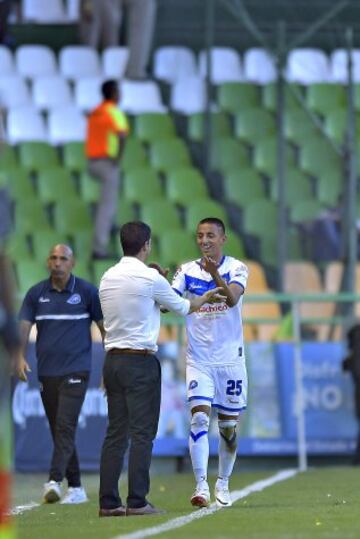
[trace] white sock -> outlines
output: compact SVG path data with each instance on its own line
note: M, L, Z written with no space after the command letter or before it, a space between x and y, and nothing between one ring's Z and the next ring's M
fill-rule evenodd
M207 481L207 473L209 454L208 429L209 429L209 416L204 412L197 412L192 416L191 423L191 427L189 439L189 448L195 480L197 484Z
M237 447L236 430L237 420L219 420L218 422L220 435L218 451L219 455L219 460L218 477L219 485L223 486L227 486L229 478L232 472L236 458Z

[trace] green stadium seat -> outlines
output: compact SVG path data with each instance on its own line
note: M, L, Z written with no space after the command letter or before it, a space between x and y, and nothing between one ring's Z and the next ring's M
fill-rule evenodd
M344 86L337 84L318 83L307 86L306 102L309 108L320 115L325 116L333 110L341 108L346 108L346 101L347 103L346 92Z
M55 245L60 244L68 244L69 242L67 236L64 234L60 234L56 231L49 229L51 230L39 230L33 231L31 237L34 256L39 264L45 261L48 257L50 249Z
M286 112L285 117L285 132L286 138L297 145L300 145L304 143L311 137L315 137L319 135L319 130L314 123L308 114L302 109L294 109Z
M80 197L84 202L91 203L97 203L100 197L100 181L92 177L88 172L84 171L80 174L79 181Z
M7 239L5 247L5 251L8 256L12 261L17 262L22 260L31 258L32 256L28 240L25 234L13 234Z
M168 140L162 140L154 142L151 146L150 151L150 157L152 166L157 170L164 173L167 173L176 168L180 168L191 165L191 160L188 148L182 139L172 139Z
M90 264L88 260L76 259L75 264L73 272L76 276L89 282L93 282L94 281L93 276L91 269Z
M244 231L249 234L260 237L263 236L269 236L275 233L277 226L277 220L278 210L277 205L275 202L265 199L255 200L244 207L243 220Z
M345 142L346 132L347 127L348 113L346 109L338 109L329 112L325 119L325 129L328 135L338 143L341 144ZM355 119L356 133L357 138L359 138L360 132L360 115L358 114Z
M93 283L98 287L100 283L100 281L104 273L112 266L118 262L118 260L115 260L109 259L107 260L96 260L92 262L93 279Z
M320 174L317 178L317 190L318 200L323 204L328 207L337 207L339 204L339 198L343 190L344 182L344 176L340 171L335 169L336 170L327 170Z
M273 116L269 111L259 108L254 108L241 111L235 118L235 135L240 139L254 146L259 140L275 135L276 131L275 120Z
M248 204L254 200L265 198L265 191L262 179L256 170L249 168L242 168L244 169L229 171L224 177L223 185L224 189L224 198L230 203L234 203L241 207Z
M71 235L74 231L83 230L92 230L93 224L91 217L86 204L78 200L72 200L68 201L64 201L56 203L53 210L54 226L57 232Z
M160 199L148 201L140 207L140 215L142 220L148 224L151 228L154 236L160 236L165 230L180 229L181 227L180 217L174 205L166 199L160 198Z
M75 189L75 186L70 173L67 169L59 168L47 169L39 172L37 179L38 196L42 203L49 204L66 200L76 200L78 196Z
M46 266L46 261L31 260L30 259L26 260L21 260L17 261L15 266L18 286L18 291L20 296L24 296L29 289L40 281L45 280L48 276L48 272Z
M276 83L271 83L266 85L262 89L262 103L265 108L270 111L275 113L277 109L277 98ZM299 102L296 98L291 90L292 89L297 90L302 96L302 92L301 85L294 84L288 85L285 89L285 107L287 111L292 111L292 110L300 108L301 106Z
M16 168L5 171L5 175L9 181L7 183L10 195L10 196L14 201L25 200L30 200L35 198L36 196L34 188L29 176L29 174L26 170L19 168Z
M121 194L118 200L118 205L116 221L117 225L121 225L127 222L132 221L137 218L137 216L133 205L130 201L125 199Z
M169 114L153 113L144 113L136 116L135 119L135 134L141 141L149 143L157 140L170 139L176 137L176 133L174 123L172 118Z
M160 262L165 267L174 268L187 261L199 258L200 254L196 243L194 234L183 230L166 230L158 237Z
M70 243L73 249L75 258L77 260L82 260L89 261L92 255L93 233L93 229L86 228L80 230L76 229L68 234L71 239Z
M129 202L141 204L155 198L161 198L163 195L162 189L159 177L156 171L149 167L130 170L125 176L123 180L123 195Z
M4 145L3 145L1 149L0 156L0 170L3 171L17 167L17 159L16 155L15 150L12 146Z
M256 169L261 172L269 176L274 176L276 172L277 162L277 140L273 138L261 140L255 147L254 154L254 164ZM294 166L295 162L294 152L291 147L287 144L286 151L286 159L288 167Z
M43 170L60 166L59 157L54 147L44 142L24 142L19 144L18 151L19 149L19 161L21 166L30 172L38 172Z
M332 170L341 171L342 167L341 160L339 156L327 140L317 137L318 138L309 139L300 147L300 168L306 172L315 176L319 176L326 171Z
M278 235L276 230L269 234L265 233L260 237L260 258L265 265L275 268L278 267ZM288 260L300 260L304 259L301 237L298 231L290 227L287 233Z
M170 172L167 177L166 182L166 192L168 199L174 203L185 207L194 200L207 198L208 194L206 182L200 171L194 168L182 168Z
M318 217L323 212L324 208L322 204L317 200L308 200L306 201L301 201L296 204L294 204L290 211L290 218L292 222L298 224L307 222L312 221Z
M199 143L204 140L205 124L205 115L202 113L191 114L188 118L187 131L188 140ZM213 112L211 115L212 138L227 137L231 136L231 128L229 116L222 112Z
M40 200L34 198L31 200L20 200L15 203L15 229L16 233L30 234L34 231L50 228L50 225Z
M260 104L260 96L258 87L254 84L235 82L230 82L219 85L217 101L221 110L235 114L242 110L246 110L250 108L258 107Z
M235 258L243 261L246 257L245 249L242 241L238 234L234 231L230 229L227 229L226 232L227 239L224 248L224 253Z
M126 142L123 157L121 163L121 170L126 173L132 169L137 168L148 165L148 158L144 147L140 140L133 138L129 138Z
M215 217L221 219L224 223L227 228L229 226L229 222L227 214L223 206L217 202L208 198L207 200L198 200L192 201L187 209L185 218L186 224L186 229L191 232L195 233L197 227L200 220L209 217Z
M221 173L224 174L232 170L249 166L249 154L246 148L236 139L229 137L225 137L214 140L212 149L211 162L212 169Z
M72 172L79 173L83 172L86 168L86 158L85 154L84 143L80 142L69 142L64 144L62 148L63 154L63 163L66 168Z
M300 169L290 168L286 170L286 176L285 180L286 184L286 204L290 207L300 201L313 199L314 197L309 179ZM271 198L276 201L278 200L278 186L277 177L275 176L272 181L270 189L271 193Z

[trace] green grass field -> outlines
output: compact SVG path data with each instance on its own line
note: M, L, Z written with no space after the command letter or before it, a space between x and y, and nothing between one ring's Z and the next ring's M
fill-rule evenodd
M220 510L174 530L151 536L165 538L230 539L360 539L359 509L360 505L360 469L348 467L334 467L313 469L239 500L230 508ZM167 515L100 519L97 515L97 499L98 475L85 475L83 482L90 498L90 503L76 506L42 505L15 517L19 539L117 539L137 531L133 539L146 537L145 530L162 524L170 520L190 514L194 511L189 502L193 487L193 476L185 474L159 475L152 478L152 490L149 498L154 504L167 510ZM28 504L32 501L39 502L44 476L18 475L15 482L14 495L14 505ZM274 472L244 472L233 475L231 486L233 491L240 490L257 481L272 476ZM210 482L215 483L212 476Z

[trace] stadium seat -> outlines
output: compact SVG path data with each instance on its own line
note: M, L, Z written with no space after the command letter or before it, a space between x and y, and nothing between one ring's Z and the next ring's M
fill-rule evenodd
M189 115L203 112L206 108L206 85L204 80L200 76L194 75L192 76L188 76L177 80L171 87L170 106L173 111L180 114Z
M274 116L272 116L270 112L260 108L255 109L249 108L251 109L244 110L237 114L235 120L235 133L236 137L252 145L254 145L261 140L275 135L276 129Z
M45 110L54 109L54 108L68 105L72 103L72 95L69 84L64 78L58 75L52 75L48 76L44 76L34 80L32 90L32 94L33 102L39 110Z
M55 230L61 233L71 235L76 230L92 230L93 226L93 223L86 205L81 201L69 200L71 201L63 201L56 203L53 210L54 224Z
M129 114L137 114L154 112L155 113L163 113L167 112L167 107L162 102L161 94L157 83L153 81L138 81L124 80L121 84L121 108Z
M166 230L181 229L181 224L178 212L173 204L169 201L163 198L152 200L141 206L140 213L141 218L144 222L148 223L152 230L153 236L159 236Z
M5 170L5 174L8 179L8 186L11 199L15 201L24 200L30 200L36 197L34 189L29 177L29 172L21 168L14 168L6 171Z
M2 171L6 171L9 169L16 168L17 166L17 160L14 148L10 145L2 144L0 155L0 168Z
M96 260L92 263L94 279L93 280L94 284L98 287L100 283L100 281L105 272L118 261L116 260Z
M247 294L245 294L242 312L242 318L245 324L249 324L248 319L264 319L274 320L275 323L267 322L265 323L251 324L254 330L256 341L260 341L271 342L274 338L278 330L282 315L280 305L276 302L271 302L257 303L247 302L246 297L249 292L247 288ZM277 319L279 323L276 323Z
M274 60L265 49L259 48L250 48L244 52L243 71L244 80L260 85L264 85L273 82L276 78L276 72Z
M37 177L37 185L39 198L43 204L51 204L66 200L70 201L78 198L73 180L72 180L70 172L65 169L59 167L57 168L48 169L40 171Z
M224 253L235 258L242 261L245 259L246 255L244 246L240 238L236 232L230 229L226 229L226 234L227 238L224 247Z
M46 143L42 142L24 142L19 145L19 162L20 166L30 172L38 172L46 169L58 167L60 165L58 155L55 149Z
M224 174L232 170L242 168L249 166L249 155L247 149L236 139L229 137L223 137L215 140L212 148L211 163L212 169L221 173Z
M195 200L207 198L208 194L205 179L197 169L193 168L181 168L169 172L166 179L166 197L174 203L184 207L186 207Z
M159 255L161 263L164 267L168 267L172 268L177 267L182 263L199 258L200 254L196 244L194 233L191 233L184 230L164 230L158 239L159 247Z
M300 224L312 221L319 217L324 210L323 204L317 200L303 200L293 204L290 211L290 218L293 223Z
M158 171L166 173L176 168L180 168L192 165L189 151L183 140L179 138L174 138L174 139L154 141L150 148L150 160L153 167Z
M18 262L18 261L30 259L32 255L30 248L29 243L25 234L13 234L7 239L5 247L5 252L12 262Z
M12 75L15 73L15 69L13 57L12 53L9 48L3 45L0 45L0 70L1 76L5 76Z
M101 77L87 77L79 79L75 82L74 92L75 100L76 105L84 112L89 112L100 104L103 100L101 92L101 87L103 80Z
M230 171L224 175L223 183L225 200L230 203L235 203L241 208L255 200L265 198L265 190L261 176L257 172L257 171L251 168L241 168L240 170L236 169Z
M2 108L10 109L15 108L29 106L31 105L31 99L29 89L24 79L17 74L10 74L6 75L0 72L0 101Z
M340 158L328 141L322 138L316 137L312 138L308 138L306 142L301 146L299 163L301 169L310 174L317 176L329 170L335 170L340 172L342 170L342 166Z
M135 126L134 130L136 135L141 141L150 143L156 140L176 137L176 133L174 123L171 116L167 114L155 113L144 113L142 114L138 114L135 118Z
M236 82L231 83L224 83L218 87L218 94L217 101L221 110L234 114L236 114L244 110L251 108L257 108L260 104L260 97L259 90L255 84Z
M59 107L53 110L49 114L48 120L49 140L52 145L60 145L68 142L81 141L85 140L86 128L86 120L83 114L74 106L69 106Z
M136 219L137 215L131 202L123 198L121 194L120 194L118 202L118 206L116 219L116 223L120 226L125 223ZM120 247L119 239L116 243Z
M42 45L20 45L16 50L15 55L16 71L23 77L33 79L45 76L52 76L56 75L57 69L56 58L54 52L49 47Z
M247 293L258 294L270 291L267 281L265 271L263 267L259 262L251 260L242 260L248 268L249 272L249 277L247 287Z
M285 180L286 184L286 202L287 206L291 207L299 202L313 199L314 196L312 190L309 178L302 172L298 169L294 168L288 168L286 171L286 176ZM277 177L275 176L272 180L270 188L271 194L271 198L276 201L278 200L278 186Z
M339 206L339 199L341 194L343 190L344 181L343 174L338 170L333 170L329 169L331 170L326 170L318 175L317 180L317 190L318 200L325 206L333 208Z
M51 248L58 244L68 244L68 237L64 234L58 234L60 233L51 229L45 230L39 230L34 230L31 235L32 244L34 256L37 261L39 265L45 262L48 257Z
M347 53L346 49L337 49L332 52L330 57L331 71L331 81L343 84L347 84L348 80L348 66ZM351 53L352 63L352 76L355 83L360 83L360 49L352 49Z
M48 277L48 273L45 260L41 261L29 259L27 260L18 260L15 266L17 278L19 295L23 297L32 286Z
M274 176L276 172L277 163L276 158L277 140L274 138L270 138L261 140L255 147L254 152L254 164L256 169L261 172L269 176ZM292 167L295 163L295 159L293 150L288 144L286 147L286 155L287 167Z
M16 233L29 234L37 230L45 230L50 228L49 222L40 201L36 198L31 200L24 200L18 201L15 205L15 229Z
M92 255L93 233L93 229L85 228L80 229L75 229L70 233L68 235L70 239L70 243L73 249L76 260L83 260L88 262L91 259Z
M289 52L286 73L286 77L289 82L297 82L306 85L317 83L329 82L331 79L330 67L329 60L325 52L319 49L309 48L298 48Z
M66 46L61 49L59 55L59 69L61 74L66 78L72 80L77 80L86 77L96 77L101 75L100 63L98 54L96 50L86 46L80 45L74 45L72 46Z
M82 258L76 259L76 263L74 268L74 272L76 276L89 282L93 282L93 277L89 261Z
M264 199L258 199L260 200L255 200L247 205L243 209L243 226L246 233L261 237L265 234L271 233L276 230L277 224L277 218L278 212L276 203L272 201Z
M206 129L205 125L206 117L203 113L196 113L188 117L187 130L188 139L194 142L202 142L204 139L204 133ZM219 112L213 112L211 115L211 130L213 138L223 137L227 137L231 136L231 129L230 120L226 113Z
M325 116L335 109L343 108L346 109L347 96L344 87L338 84L330 84L321 83L317 84L308 85L306 97L306 103L311 110L323 116Z
M80 0L67 0L66 5L66 13L68 21L71 21L78 22L80 18Z
M48 141L48 135L44 120L40 113L32 106L30 107L20 107L15 109L11 109L8 111L7 122L7 131L8 139L11 144L16 144L29 141Z
M199 221L206 217L215 217L221 219L224 223L227 228L229 225L229 220L226 212L223 206L219 203L214 200L210 199L205 199L203 200L200 199L192 201L191 205L188 206L185 217L185 221L186 229L191 232L195 232L198 225Z
M23 0L22 5L22 17L24 21L36 23L55 23L64 22L66 18L63 3L61 0Z
M193 76L197 74L196 60L193 52L190 48L179 46L165 46L157 49L154 54L153 61L153 73L156 78L172 84L179 79L186 77Z
M297 145L301 146L302 144L306 143L309 138L313 138L318 136L320 131L319 130L309 115L303 109L297 108L299 109L292 109L286 112L285 119L285 132L286 138Z
M214 47L210 50L211 72L211 82L218 85L225 82L242 81L242 68L240 56L236 50L229 47ZM199 72L201 76L205 78L207 73L207 52L203 50L199 55Z
M94 178L88 173L84 170L80 175L79 179L79 183L80 197L84 202L89 203L96 203L99 201L100 193L100 184L98 180Z
M285 88L285 105L286 111L291 111L295 109L299 109L301 106L298 100L295 96L299 93L301 97L303 93L301 86L297 84L291 83L293 84L287 84ZM275 113L277 109L277 92L275 83L271 83L266 85L262 89L262 103L265 108L270 111ZM294 96L294 91L296 93Z
M148 158L143 145L140 140L133 138L129 138L126 143L123 156L121 163L121 168L123 172L127 172L132 169L141 167L145 166L149 164Z
M64 166L72 172L79 173L86 168L86 160L84 147L84 143L80 142L66 142L62 147L63 158L63 162Z
M344 107L339 109L335 109L331 111L326 115L325 120L325 129L327 133L333 140L339 144L343 144L346 139L346 134L348 118L348 112ZM355 118L356 135L358 139L360 132L360 117L358 113Z
M102 71L104 79L112 79L119 80L124 78L129 56L129 50L127 47L113 46L114 47L109 47L103 50L101 59L102 63Z
M159 177L155 170L148 168L140 168L129 171L125 176L123 180L123 196L128 200L133 203L143 204L153 199L159 199L163 196L162 189Z

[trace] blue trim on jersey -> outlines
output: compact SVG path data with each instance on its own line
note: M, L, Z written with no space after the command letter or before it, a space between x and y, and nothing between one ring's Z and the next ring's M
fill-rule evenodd
M243 290L245 290L244 285L238 281L234 280L232 280L227 284L231 284L234 283L242 287Z
M178 294L178 295L182 297L182 293L178 290L175 288L172 289Z
M208 434L208 433L207 429L206 431L202 431L197 434L195 434L191 431L190 430L190 435L194 442L195 442L200 438L203 436Z
M215 408L218 408L226 411L239 412L244 410L248 407L245 406L240 408L233 408L227 407L217 404L213 404L211 405Z
M216 288L217 285L213 279L209 281L199 278L195 277L185 274L185 289L194 294L200 296L206 292L212 289ZM228 282L230 277L230 271L220 276L226 282Z
M201 399L202 400L206 400L212 402L213 400L213 399L208 397L202 396L192 396L188 398L188 400L189 402L193 400L194 400L198 399L197 400Z

